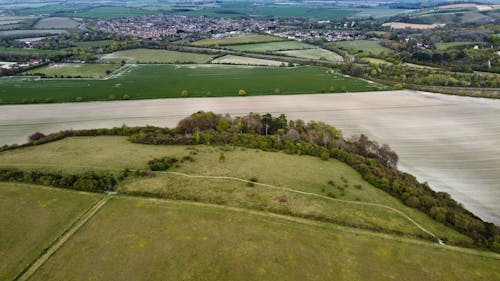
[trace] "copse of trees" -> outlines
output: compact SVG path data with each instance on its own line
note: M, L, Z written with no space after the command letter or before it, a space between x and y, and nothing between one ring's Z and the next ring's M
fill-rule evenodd
M500 231L494 224L485 222L468 211L446 193L433 191L426 183L420 183L414 176L397 170L398 155L387 146L379 144L363 135L345 139L340 131L333 127L321 122L287 121L285 114L275 117L269 114L262 115L253 113L239 117L224 116L210 112L197 112L179 122L178 126L173 129L154 127L129 127L125 126L109 129L98 129L74 131L70 130L48 135L19 146L14 145L1 147L0 151L10 150L49 142L72 136L84 136L115 135L128 136L130 141L135 143L180 145L203 144L224 146L229 145L272 151L283 151L290 154L317 156L323 159L331 157L344 162L359 172L365 181L397 198L407 205L423 212L434 219L472 238L474 245L463 245L494 249L498 243ZM175 165L167 158L154 160L155 165ZM9 177L0 177L0 180L9 180Z

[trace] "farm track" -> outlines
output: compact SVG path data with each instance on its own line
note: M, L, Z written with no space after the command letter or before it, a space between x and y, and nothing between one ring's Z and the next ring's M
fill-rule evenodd
M106 196L100 200L80 218L63 233L56 241L56 242L49 246L44 253L35 260L16 280L21 281L25 281L29 279L56 251L68 240L88 221L106 204L110 197Z

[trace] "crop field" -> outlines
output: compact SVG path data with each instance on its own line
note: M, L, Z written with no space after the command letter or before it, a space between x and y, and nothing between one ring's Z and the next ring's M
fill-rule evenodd
M104 55L101 59L108 61L120 62L120 61L124 60L130 63L206 63L210 61L214 56L209 55L193 53L173 51L168 50L152 49L131 49L129 50L119 51Z
M15 38L35 37L39 36L48 35L54 35L63 34L67 33L67 31L60 29L36 29L34 30L6 30L0 31L0 39Z
M192 150L185 146L154 146L129 143L124 137L82 137L68 139L35 147L0 153L0 166L53 171L61 170L67 173L76 173L88 170L109 170L115 172L125 168L138 169L146 168L147 161L158 157L167 156L181 158L195 150L195 162L184 163L173 171L189 174L212 176L229 176L247 179L254 177L264 183L322 195L330 194L330 196L344 200L377 203L396 208L403 211L432 231L452 242L469 240L465 237L432 220L425 215L404 205L396 199L366 183L357 172L341 162L331 159L326 162L314 157L290 155L280 153L238 149L226 152L226 162L217 162L220 152L217 148L198 146ZM134 178L123 183L118 188L120 193L146 192L169 198L184 199L255 209L261 209L281 213L290 213L300 216L311 216L320 217L336 222L368 228L380 228L389 232L394 231L412 235L427 235L403 217L393 211L378 207L345 203L306 196L287 191L273 189L258 186L250 187L243 183L225 180L211 179L195 179L172 175L160 175L150 178ZM343 177L348 183L346 188L334 187L327 182L332 181L339 185L344 182ZM275 198L287 198L286 204L280 203ZM37 155L36 160L31 160L33 155Z
M50 17L46 18L43 18L37 21L35 25L34 24L34 28L39 29L73 29L77 27L78 27L79 23L76 21L70 18L64 17Z
M211 61L211 63L216 64L225 64L246 65L271 66L280 66L284 64L284 62L280 61L271 60L255 58L241 56L229 55L225 55L227 56L220 57L215 59Z
M392 50L388 48L381 45L379 41L365 40L354 40L352 41L343 41L332 43L333 46L338 47L345 50L360 50L360 51L372 53L372 54L377 55L383 52L388 53L392 52Z
M251 34L238 34L240 35L232 36L228 37L219 39L211 38L204 39L190 43L190 45L197 46L213 46L218 45L216 46L234 45L239 44L258 43L269 42L282 41L286 39L278 37L269 35Z
M470 42L448 42L436 43L436 48L440 50L443 50L455 47L462 46L473 46L476 44L481 43L479 42L472 42L468 41Z
M245 44L241 45L225 46L225 48L236 51L261 52L268 52L286 50L305 49L316 48L315 46L308 44L296 41L282 41L278 42L259 43L251 44Z
M126 95L130 99L163 98L181 97L181 92L190 97L206 96L209 90L213 96L237 96L242 88L248 96L257 95L316 93L323 92L345 92L368 91L387 89L387 87L356 78L348 77L327 68L303 66L287 68L249 66L232 66L209 64L207 65L132 65L118 75L106 80L44 79L37 79L26 77L12 77L0 79L0 98L3 103L18 103L29 102L106 100L120 98Z
M27 54L49 55L54 55L67 53L65 51L59 50L51 50L35 49L15 48L10 48L0 47L0 53Z
M319 48L315 48L313 49L295 50L283 51L277 52L280 54L296 57L308 59L319 60L326 60L334 62L343 62L343 57L331 51Z
M109 74L110 71L113 71L121 67L117 64L89 64L67 63L63 63L61 64L53 64L33 69L23 73L23 74L28 75L38 75L42 74L48 77L73 77L96 78L102 78Z
M0 280L12 280L30 262L34 259L55 239L100 197L96 194L80 193L58 189L22 184L0 182L0 230L0 276Z
M304 280L313 278L320 280L340 279L345 280L386 280L392 278L410 280L494 280L499 278L498 257L481 256L480 252L461 252L429 243L422 243L338 227L321 223L313 223L235 209L193 203L116 197L110 201L32 276L31 280L192 280Z
M143 9L129 7L109 6L102 6L87 10L83 12L71 13L70 15L74 17L91 18L109 19L127 17L133 17L158 13L158 11L151 11Z

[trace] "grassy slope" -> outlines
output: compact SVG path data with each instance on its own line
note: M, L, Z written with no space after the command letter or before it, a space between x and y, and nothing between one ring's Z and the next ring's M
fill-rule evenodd
M97 201L98 195L83 193L79 193L58 189L39 187L24 184L6 183L1 182L0 188L0 280L11 280L46 247L66 229L81 214Z
M376 55L380 54L382 52L388 53L392 52L392 50L388 48L381 45L379 41L363 40L355 40L353 41L344 41L332 43L333 46L340 47L344 49L351 50L351 49L360 50L367 52L370 52Z
M218 39L210 38L204 39L190 43L190 45L197 46L204 46L221 45L219 46L228 45L238 44L253 43L257 43L268 42L281 41L285 39L269 35L240 35L242 36L237 36Z
M288 68L231 66L217 65L145 65L135 66L116 78L105 80L72 80L68 79L50 80L37 80L29 78L0 78L0 98L3 103L21 103L35 99L42 102L48 99L55 101L73 101L78 97L82 97L84 101L95 100L106 100L111 96L121 97L125 94L129 95L131 99L156 98L178 98L183 90L187 90L190 96L205 96L208 90L215 96L237 96L240 89L244 89L248 95L258 95L275 94L275 89L280 88L281 94L298 94L323 92L370 91L381 89L386 89L386 87L355 78L347 77L326 68L308 66ZM73 90L68 92L68 87Z
M304 49L315 48L315 46L308 44L296 41L283 41L279 42L272 42L264 43L246 44L240 45L226 46L226 48L237 51L260 52L266 52L284 50Z
M500 276L498 258L458 252L433 244L391 239L387 236L380 236L324 224L315 224L218 207L188 203L126 198L114 198L87 224L36 272L31 280L263 280L452 280L497 280Z
M103 56L104 60L119 61L124 60L128 62L135 63L137 62L142 63L173 63L177 62L186 63L206 63L210 61L213 56L202 54L183 52L172 51L166 50L144 49L131 49L129 50L119 51L108 54Z
M363 181L358 173L343 163L332 159L326 162L313 157L305 156L301 157L279 153L237 150L226 152L226 161L222 163L218 162L219 152L215 147L198 146L194 163L185 163L173 170L189 174L238 177L245 179L256 177L260 182L323 195L330 193L341 199L377 203L391 206L403 211L441 237L446 237L455 242L469 239L430 219L418 211L408 208L394 198ZM379 227L386 231L399 231L411 235L422 235L423 232L394 212L376 207L355 205L315 198L267 188L249 187L241 183L224 180L191 179L169 175L150 178L129 180L119 186L119 191L155 193L165 197L195 200L256 209L265 209L280 212L288 212L303 216L317 216L345 224L356 224L364 227L375 228ZM180 158L191 153L185 146L154 146L129 143L124 137L83 137L68 139L40 146L0 153L0 165L23 168L44 169L74 173L98 169L102 170L131 168L136 169L145 168L148 160L165 156L174 156ZM330 186L327 182L331 180L338 184L342 184L341 175L348 179L348 187L343 190ZM287 198L286 204L281 203L276 199L283 196ZM358 184L362 185L360 189L353 187Z
M25 72L25 74L32 75L41 73L50 76L60 75L69 76L78 76L90 78L102 78L107 75L106 72L107 70L112 71L120 67L116 64L76 64L67 63L63 64L60 64L45 66L38 68Z

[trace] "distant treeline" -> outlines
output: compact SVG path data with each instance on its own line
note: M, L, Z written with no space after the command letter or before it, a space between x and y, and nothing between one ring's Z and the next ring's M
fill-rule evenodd
M88 136L113 135L128 136L131 142L158 145L191 145L202 144L223 146L228 145L271 151L282 151L291 154L318 156L323 159L334 158L344 162L358 171L367 182L397 198L410 207L420 210L436 220L472 238L475 245L463 245L494 249L495 237L500 231L494 224L483 221L470 212L444 192L435 192L425 183L419 183L414 176L400 171L396 168L398 160L397 154L386 145L380 145L363 135L345 139L340 131L334 127L321 122L288 121L285 115L275 117L270 114L260 115L251 113L245 116L235 118L207 112L198 112L180 121L177 127L172 129L148 126L144 127L130 127L124 126L110 129L70 130L48 135L34 134L28 143L21 145L2 146L1 151L41 144L74 136ZM169 159L157 160L153 164L169 164Z

